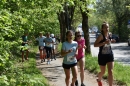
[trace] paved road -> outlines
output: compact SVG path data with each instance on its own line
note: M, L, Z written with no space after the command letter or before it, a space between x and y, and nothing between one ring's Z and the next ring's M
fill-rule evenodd
M113 52L114 52L115 61L117 61L121 63L126 65L130 65L130 48L127 43L128 42L123 42L125 43L115 43L111 44ZM90 34L90 38L91 48L92 54L93 56L97 56L98 54L99 48L98 47L94 47L93 44L96 39L95 38L95 34Z

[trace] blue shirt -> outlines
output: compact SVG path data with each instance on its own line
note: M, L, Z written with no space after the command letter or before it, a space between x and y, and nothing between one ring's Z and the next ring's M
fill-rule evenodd
M45 46L48 47L52 47L52 43L53 41L51 37L47 38L44 39L45 43Z
M44 39L47 37L43 36L41 37L39 37L35 39L39 42L39 46L45 46L45 44Z
M77 63L77 60L75 55L78 44L76 43L78 42L72 41L72 43L70 43L66 41L67 42L63 42L62 46L62 50L66 51L66 52L71 49L72 49L72 52L67 54L67 55L64 56L63 61L64 64L72 64Z

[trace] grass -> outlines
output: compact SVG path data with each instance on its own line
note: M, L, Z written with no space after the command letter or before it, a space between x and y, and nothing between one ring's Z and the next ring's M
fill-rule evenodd
M60 52L61 51L62 43L59 43L58 46L58 52Z
M15 86L17 84L17 86L49 86L48 83L47 79L43 76L41 72L36 66L36 60L35 56L38 48L37 47L33 47L33 49L29 54L29 61L26 61L22 63L23 62L20 62L18 61L22 59L18 57L17 58L14 62L15 65L12 67L14 73L14 71L18 71L15 73L17 73L15 77L12 78L15 78L17 83L14 85ZM12 85L13 86L13 83Z
M121 85L126 86L130 86L130 77L129 79L130 75L130 66L126 66L117 62L115 62L114 67L113 73L114 77L114 82L115 80L116 84L123 86ZM86 66L85 64L86 69L90 71L92 73L97 74L100 70L98 64L97 57L93 57L90 55L86 55L86 62L85 60ZM107 79L107 69L106 72L104 76L102 77L105 79Z

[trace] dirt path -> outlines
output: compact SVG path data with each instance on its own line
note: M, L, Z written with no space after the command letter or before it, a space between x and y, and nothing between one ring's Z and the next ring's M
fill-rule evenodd
M37 62L37 66L42 72L44 76L48 79L48 84L49 82L50 86L65 86L65 82L64 78L65 80L65 76L62 66L62 61L64 59L57 56L57 60L55 60L51 61L51 64L47 65L46 62L42 63L40 63L40 59L38 59L39 58L39 54L37 54ZM85 77L84 84L87 86L98 86L96 80L97 76L96 78L96 75L89 73L86 69L85 72ZM80 86L80 76L79 75L80 75L78 72L78 77L79 85ZM103 82L103 86L108 86L108 85L104 80ZM116 86L118 85L114 85L112 86ZM71 80L70 81L71 83Z

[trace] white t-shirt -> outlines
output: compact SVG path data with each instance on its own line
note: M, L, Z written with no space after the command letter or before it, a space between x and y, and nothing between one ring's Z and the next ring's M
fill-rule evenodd
M35 39L39 42L39 46L45 46L45 44L44 39L47 37L43 36L41 37L39 37Z

